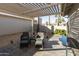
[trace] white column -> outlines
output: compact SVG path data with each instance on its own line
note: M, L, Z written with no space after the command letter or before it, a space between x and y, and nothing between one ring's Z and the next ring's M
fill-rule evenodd
M49 16L49 26L50 24L50 14Z
M34 31L34 17L32 20L32 35Z

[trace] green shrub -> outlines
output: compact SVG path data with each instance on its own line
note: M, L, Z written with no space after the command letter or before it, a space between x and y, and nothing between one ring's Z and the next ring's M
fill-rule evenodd
M58 29L56 29L54 33L54 34L65 35L66 35L66 30Z

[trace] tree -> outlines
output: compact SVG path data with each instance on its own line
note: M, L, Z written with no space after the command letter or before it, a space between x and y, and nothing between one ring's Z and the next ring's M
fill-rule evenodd
M62 24L60 23L65 22L64 18L59 15L58 14L58 18L56 20L57 25L59 26L59 24Z

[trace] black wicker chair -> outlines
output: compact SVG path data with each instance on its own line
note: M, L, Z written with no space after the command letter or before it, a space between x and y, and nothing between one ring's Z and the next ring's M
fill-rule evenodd
M29 33L27 32L23 32L22 36L21 34L20 44L20 48L23 48L28 46L31 42L31 41L29 37Z

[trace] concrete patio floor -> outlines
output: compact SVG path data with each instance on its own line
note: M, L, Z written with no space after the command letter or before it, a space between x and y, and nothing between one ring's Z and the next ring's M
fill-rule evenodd
M59 41L59 38L60 36L52 36L50 39L46 39L44 41L46 43L44 44L44 49L46 48L47 49L48 48L49 50L46 51L39 51L35 53L34 56L66 56L66 49L65 49L66 47L62 45L62 42L61 41ZM68 49L68 56L73 56L73 54L71 49ZM53 49L57 49L57 50L53 50ZM63 49L63 48L65 48ZM51 49L51 50L50 50Z
M28 48L20 49L19 47L19 43L17 43L13 45L9 45L5 47L0 48L0 55L5 56L9 55L10 56L66 56L66 50L65 49L63 50L49 50L52 49L57 49L62 48L60 49L65 48L65 45L64 47L60 41L59 42L59 37L61 36L53 36L49 39L44 39L44 49L50 49L46 51L47 50L43 50L41 51L40 49L36 48L35 47L33 44L29 47ZM68 56L73 56L73 53L71 49L69 49L68 52ZM1 54L1 52L2 52L2 53Z

